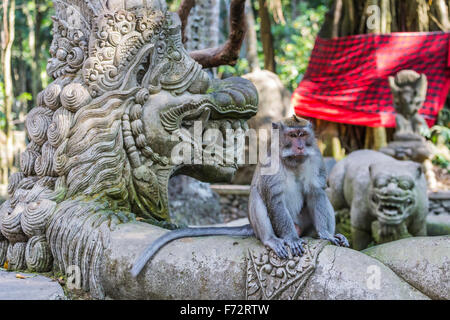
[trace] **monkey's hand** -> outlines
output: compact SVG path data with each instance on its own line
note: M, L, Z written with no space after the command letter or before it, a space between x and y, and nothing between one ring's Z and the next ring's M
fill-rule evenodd
M291 250L292 254L295 256L301 256L303 255L305 250L303 247L303 246L305 243L306 242L302 239L296 236L288 239L285 239L284 242Z

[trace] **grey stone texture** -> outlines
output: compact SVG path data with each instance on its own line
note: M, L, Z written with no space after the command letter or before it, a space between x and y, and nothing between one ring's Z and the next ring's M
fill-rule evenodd
M140 223L129 223L118 226L111 234L111 247L105 251L104 264L101 274L101 282L108 297L116 299L244 299L250 296L248 286L253 285L253 291L270 292L269 288L249 277L249 252L262 260L271 255L255 238L223 237L188 238L177 240L162 248L148 264L136 279L132 278L129 271L134 261L145 247L166 231L160 228ZM259 271L271 268L271 273L260 273L266 277L268 283L277 283L277 274L286 274L286 269L293 270L291 265L295 265L299 278L295 282L288 284L281 282L278 287L287 292L297 283L305 280L295 298L300 299L428 299L428 297L406 282L380 261L358 251L327 245L320 251L317 246L323 241L308 239L308 247L317 253L317 263L312 258L307 261L290 260L284 261L292 268L275 268L277 264L281 265L281 261L269 260L260 264ZM368 285L371 270L375 265L380 275L380 284L379 288ZM315 268L313 273L304 275L299 272L305 268Z
M346 208L350 208L350 220L352 231L353 248L360 250L366 248L371 241L375 239L379 243L396 240L404 236L419 236L426 235L426 218L428 211L427 187L425 178L420 164L414 162L397 160L380 152L369 150L358 150L350 154L334 166L329 176L329 186L327 192L334 209L338 210ZM377 230L377 234L373 235L373 230Z
M41 275L25 273L19 273L19 275L25 277L25 279L16 278L17 272L11 272L0 270L0 300L62 300L66 299L62 287L55 281Z
M432 299L450 299L450 236L427 237L418 237L400 240L366 249L364 253L378 260L395 272L397 275Z

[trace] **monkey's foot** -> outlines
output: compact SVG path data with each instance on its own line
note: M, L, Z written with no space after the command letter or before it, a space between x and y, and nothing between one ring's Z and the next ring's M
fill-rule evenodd
M349 243L345 236L341 234L337 234L334 236L338 241L338 246L347 247L349 247Z
M303 239L299 238L292 238L294 239L290 239L284 240L284 243L290 248L293 255L296 256L301 256L304 254L304 250L305 250L303 247L304 243L305 243Z
M284 241L278 238L271 238L271 239L264 241L263 244L270 249L274 251L277 256L282 259L286 259L290 256L284 244Z
M337 246L345 247L349 247L349 244L347 239L341 234L332 235L330 234L324 235L319 234L319 238L322 239L330 241L333 244Z

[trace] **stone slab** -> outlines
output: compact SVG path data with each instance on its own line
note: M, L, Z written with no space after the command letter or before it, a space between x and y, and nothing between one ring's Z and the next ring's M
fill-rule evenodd
M433 299L450 299L450 236L427 237L417 237L400 240L369 248L362 252L378 260L387 266L408 283Z
M64 292L61 286L55 281L49 278L40 275L24 273L11 272L0 270L0 300L64 300L65 298ZM25 277L25 279L16 278L17 273Z
M216 236L197 238L185 238L173 241L162 248L144 268L137 278L131 277L130 268L145 247L167 231L157 227L136 222L119 225L111 234L109 247L105 252L100 279L106 295L112 299L227 299L245 299L248 286L248 252L261 257L267 252L263 245L254 237L245 238L239 237ZM399 277L383 263L364 254L354 250L327 245L319 254L316 269L297 298L302 299L429 299L425 295ZM367 271L374 267L380 272L380 287L374 289L367 285L370 275ZM275 276L265 275L273 281L278 273L274 272ZM313 244L320 240L309 240Z

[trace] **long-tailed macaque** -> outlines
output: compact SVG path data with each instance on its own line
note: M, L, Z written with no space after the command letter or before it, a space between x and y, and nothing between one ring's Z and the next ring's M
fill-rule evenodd
M326 181L326 169L316 142L310 121L294 116L273 124L273 130L279 130L278 152L269 156L265 164L258 163L252 182L249 203L249 211L248 215L250 224L239 227L184 228L168 232L156 240L145 250L132 267L131 274L136 277L148 261L159 249L172 240L187 237L194 237L215 235L248 236L255 235L263 244L271 249L281 258L289 258L289 253L286 246L290 248L292 255L302 255L304 251L301 236L317 236L322 239L326 239L339 246L348 246L348 241L342 234L335 235L335 218L333 209L325 193ZM274 167L274 161L278 170L274 171L265 169Z
M326 183L326 168L322 156L316 143L314 133L310 121L295 116L273 124L273 129L279 129L279 155L278 159L272 154L267 164L263 165L259 164L253 178L249 200L249 219L256 236L268 247L272 249L278 256L284 258L288 258L287 245L293 253L299 255L303 253L301 236L317 236L340 246L348 246L348 241L342 234L335 235L335 217L333 208L325 193ZM262 175L262 168L272 165L271 161L280 161L279 168L276 174Z

